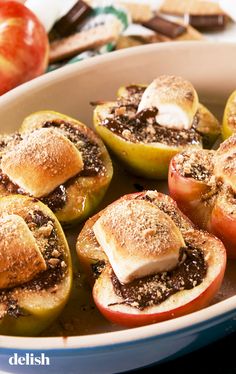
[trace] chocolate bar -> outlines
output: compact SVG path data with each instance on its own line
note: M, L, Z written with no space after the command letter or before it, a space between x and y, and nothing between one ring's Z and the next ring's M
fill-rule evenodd
M164 35L169 37L173 39L186 32L186 27L177 23L168 20L164 18L159 16L155 16L148 21L142 24L144 26L156 32Z
M220 30L224 28L226 24L226 19L225 15L221 14L209 15L192 15L188 14L186 15L185 16L185 22L189 24L195 28L202 31L205 31Z
M92 12L92 8L86 3L82 0L79 0L71 9L69 12L55 23L53 30L61 37L67 36L71 34L76 31L77 26L83 22L91 13Z

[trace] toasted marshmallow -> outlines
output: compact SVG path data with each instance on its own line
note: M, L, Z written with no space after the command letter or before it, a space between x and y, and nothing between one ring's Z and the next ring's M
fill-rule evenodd
M154 107L158 109L158 113L155 120L162 126L178 129L190 129L192 125L194 117L197 111L199 102L197 93L190 82L180 77L163 75L154 80L146 89L143 94L138 108L138 112L148 108Z
M37 198L47 195L54 190L58 186L77 174L83 169L83 163L81 154L70 140L57 130L52 128L41 128L31 133L27 136L14 148L8 152L2 157L1 166L2 172L8 176L10 180L21 188L25 192Z
M147 201L138 199L132 200L120 200L108 207L94 225L93 228L96 238L106 254L113 269L117 277L121 283L128 283L135 279L174 268L178 263L180 248L186 246L181 233L170 217L154 205Z
M221 144L219 148L216 152L214 166L214 175L225 183L231 186L231 187L236 193L236 135L233 135Z
M37 245L35 238L22 217L13 214L11 215L7 215L0 218L0 289L11 287L24 283L32 279L40 272L46 270L46 263Z

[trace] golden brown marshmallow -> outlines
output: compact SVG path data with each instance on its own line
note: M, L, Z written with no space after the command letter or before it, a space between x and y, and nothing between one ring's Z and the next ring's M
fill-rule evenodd
M12 182L19 186L23 191L37 198L47 195L54 190L58 186L77 174L83 169L83 162L81 154L70 140L67 139L59 130L51 128L52 129L41 128L27 135L18 145L3 156L1 163L2 172L8 176Z
M0 217L0 289L16 286L31 280L39 273L47 269L47 265L37 245L35 238L22 217L13 214L11 215L7 215Z
M121 283L128 283L137 278L172 269L177 265L179 257L180 248L186 246L181 233L171 218L154 205L147 201L138 199L132 200L121 200L114 203L106 209L93 226L93 230L97 240L108 257L110 263L117 277Z
M174 76L162 75L156 79L148 86L144 92L138 108L138 112L147 108L155 107L159 110L155 120L161 125L166 127L180 129L187 129L191 128L194 117L197 111L199 102L197 93L192 84L181 77Z

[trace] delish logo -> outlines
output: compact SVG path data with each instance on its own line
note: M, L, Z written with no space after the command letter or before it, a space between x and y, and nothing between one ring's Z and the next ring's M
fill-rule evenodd
M27 353L23 356L18 355L18 353L14 353L13 356L10 357L8 361L9 363L9 365L14 366L21 365L21 366L25 365L30 366L37 366L39 365L44 366L48 366L50 365L50 361L49 357L45 356L44 352L43 354L42 352L40 356L35 356L34 353Z

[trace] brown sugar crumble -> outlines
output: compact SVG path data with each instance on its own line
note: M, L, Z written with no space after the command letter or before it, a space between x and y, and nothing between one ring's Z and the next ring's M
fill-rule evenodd
M210 182L213 175L213 159L214 151L203 150L199 150L193 151L188 150L181 153L176 156L176 167L179 174L185 177L193 178L200 181Z
M18 133L13 133L15 134L0 135L0 156L2 156L3 155L5 151L15 147L22 139L21 135Z
M146 191L146 192L142 197L142 199L149 201L156 206L165 213L170 216L170 217L181 231L185 231L190 229L192 227L191 226L182 216L178 214L176 206L169 201L169 197L167 196L161 199L157 199L156 192L154 191Z

